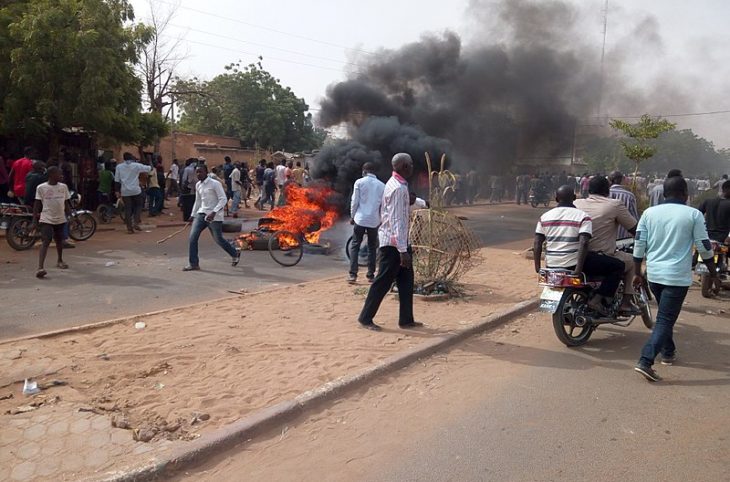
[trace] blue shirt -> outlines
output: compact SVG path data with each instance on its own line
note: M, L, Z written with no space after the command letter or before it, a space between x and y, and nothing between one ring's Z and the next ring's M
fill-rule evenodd
M141 193L141 189L139 183L139 173L151 173L154 168L146 165L128 160L125 160L123 163L116 166L114 181L121 184L121 196L134 196Z
M671 201L646 209L639 222L635 239L634 258L641 259L646 257L648 281L668 286L690 286L692 282L692 246L695 245L704 260L713 256L702 213L697 209Z
M351 203L351 216L357 225L368 228L375 228L379 226L381 222L380 212L385 186L374 174L367 174L355 182Z

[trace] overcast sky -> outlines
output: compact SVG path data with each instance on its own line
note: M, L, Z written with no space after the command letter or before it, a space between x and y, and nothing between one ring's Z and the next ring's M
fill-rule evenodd
M264 67L306 100L314 113L327 85L345 78L347 70L358 70L353 60L382 48L396 48L405 43L417 40L423 32L457 31L467 44L475 26L468 17L468 0L367 0L286 0L266 1L256 0L132 0L138 21L148 20L151 6L163 14L175 5L179 5L166 35L182 38L182 51L188 53L179 70L180 75L210 79L221 72L226 64L240 60L245 64L255 62L261 54ZM660 75L665 79L679 78L698 92L693 105L658 102L662 110L679 109L671 112L651 112L661 114L730 110L730 30L730 2L723 0L609 0L607 49L626 39L627 25L639 17L651 15L658 21L660 39L649 51L638 48L636 57L630 66L639 84L652 75ZM723 147L730 147L730 114L709 116L673 118L682 127L689 127ZM604 0L581 0L583 30L589 43L595 44L595 56L600 59ZM610 112L615 115L641 114L642 112ZM651 89L654 84L646 82L645 88Z

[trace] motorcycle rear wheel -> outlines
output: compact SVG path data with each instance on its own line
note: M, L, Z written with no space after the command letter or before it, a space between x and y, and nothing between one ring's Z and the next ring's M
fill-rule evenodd
M554 330L559 340L568 347L575 347L583 345L589 340L596 327L586 319L582 327L577 324L578 308L587 304L587 292L570 289L566 289L553 316L553 324Z
M639 287L638 292L636 296L641 313L641 317L644 324L649 330L652 330L654 326L654 321L652 315L651 307L649 304L649 294L643 285Z
M701 274L701 293L704 298L712 298L716 294L714 289L712 280L708 274Z
M90 213L79 213L81 214L72 215L69 219L69 236L76 241L84 241L89 239L95 233L97 226L96 220L94 218Z
M28 217L13 217L8 225L6 233L6 239L11 248L19 251L31 249L38 238L32 233L32 218Z

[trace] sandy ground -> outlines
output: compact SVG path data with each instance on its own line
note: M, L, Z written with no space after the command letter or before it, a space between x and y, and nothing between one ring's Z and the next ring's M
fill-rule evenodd
M106 413L132 428L155 435L155 439L190 439L198 433L235 421L250 412L294 396L415 345L433 336L460 329L534 295L537 291L531 262L516 253L517 247L524 247L525 242L483 250L485 262L462 279L467 295L464 299L442 302L415 301L416 318L427 325L423 330L405 332L396 327L397 302L393 299L386 300L376 321L386 328L381 334L360 329L356 322L368 285L349 286L338 279L325 280L184 308L91 331L0 345L0 396L12 391L17 397L0 401L0 415L24 402L19 395L24 378L32 377L45 384L55 379L67 384L44 391L46 397L60 396L64 402ZM190 426L196 412L211 416L208 420ZM142 321L146 327L137 330L134 323Z
M727 409L728 361L728 314L721 313L728 300L704 300L694 288L684 308L675 335L681 353L678 365L656 367L666 379L662 384L649 384L630 369L649 333L639 320L628 328L602 327L585 347L569 350L556 339L548 315L535 312L406 368L266 436L214 458L199 467L178 475L172 480L201 482L226 480L267 481L433 481L502 480L707 481L728 480L730 448L727 439L730 416Z

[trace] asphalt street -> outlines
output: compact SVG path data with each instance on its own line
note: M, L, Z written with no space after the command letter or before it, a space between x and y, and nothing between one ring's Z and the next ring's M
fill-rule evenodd
M49 272L47 279L38 281L34 276L37 265L38 247L24 252L13 251L1 237L0 240L0 340L189 304L233 295L229 291L252 291L280 287L285 297L284 287L289 284L340 275L345 279L347 268L343 245L351 233L349 225L341 224L322 236L334 244L333 254L327 256L306 254L297 267L285 268L275 264L266 251L245 252L238 267L232 268L228 257L213 241L209 233L202 233L200 244L201 272L184 273L180 270L187 262L187 231L160 245L155 242L180 228L153 228L135 235L127 235L117 223L115 231L99 231L89 241L77 243L76 249L66 251L64 256L71 269L62 272L55 269L55 252L51 247L46 265ZM480 237L485 244L490 246L518 241L529 237L540 211L526 206L496 205L457 208L453 212L469 218L466 222Z
M361 390L265 438L220 456L204 465L179 476L176 480L361 481L678 481L730 481L730 328L729 299L706 301L693 288L675 331L679 359L675 366L656 366L664 381L653 385L637 375L632 368L649 333L639 320L629 328L603 327L583 348L568 349L557 341L548 315L533 314L418 363L407 369Z

